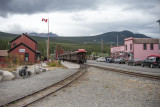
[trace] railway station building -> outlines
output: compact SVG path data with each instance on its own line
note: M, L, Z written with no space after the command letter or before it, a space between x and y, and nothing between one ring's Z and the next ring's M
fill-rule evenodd
M135 38L132 37L124 39L124 44L123 46L111 47L111 56L112 58L123 57L127 60L132 58L135 59L139 59L143 60L147 58L150 55L158 55L160 54L159 51L159 39L151 38ZM118 55L114 55L118 53L119 53Z
M21 34L21 35L11 41L10 40L11 48L8 52L10 56L11 53L13 56L18 55L18 56L22 56L22 58L24 62L33 63L39 62L41 58L40 59L41 55L41 52L38 51L38 45L36 41L30 37L29 36L28 34Z

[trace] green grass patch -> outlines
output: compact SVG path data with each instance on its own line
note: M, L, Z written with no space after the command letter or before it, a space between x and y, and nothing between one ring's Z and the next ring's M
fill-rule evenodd
M48 62L47 65L49 65L51 67L63 67L63 66L59 60L53 60L55 61Z

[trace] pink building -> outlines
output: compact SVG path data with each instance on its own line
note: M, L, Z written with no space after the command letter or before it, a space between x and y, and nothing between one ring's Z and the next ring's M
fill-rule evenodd
M123 57L125 56L125 49L124 45L121 46L111 47L111 56L112 58Z
M124 46L111 47L111 57L114 58L121 57L125 57L127 60L131 58L135 59L139 59L143 60L150 55L160 55L159 50L159 39L149 38L135 38L132 37L124 39Z
M135 59L139 59L143 60L150 55L156 55L160 54L159 51L159 39L149 38L135 38L132 37L124 39L124 43L126 56L126 59L130 59L131 58Z

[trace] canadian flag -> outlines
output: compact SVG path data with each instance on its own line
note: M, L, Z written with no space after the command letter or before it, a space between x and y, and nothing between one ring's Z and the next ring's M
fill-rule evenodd
M49 20L47 19L42 18L42 22L43 21L47 22Z

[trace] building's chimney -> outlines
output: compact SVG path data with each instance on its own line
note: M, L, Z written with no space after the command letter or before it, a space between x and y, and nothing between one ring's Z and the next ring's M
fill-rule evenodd
M27 32L24 34L27 36L29 36Z

